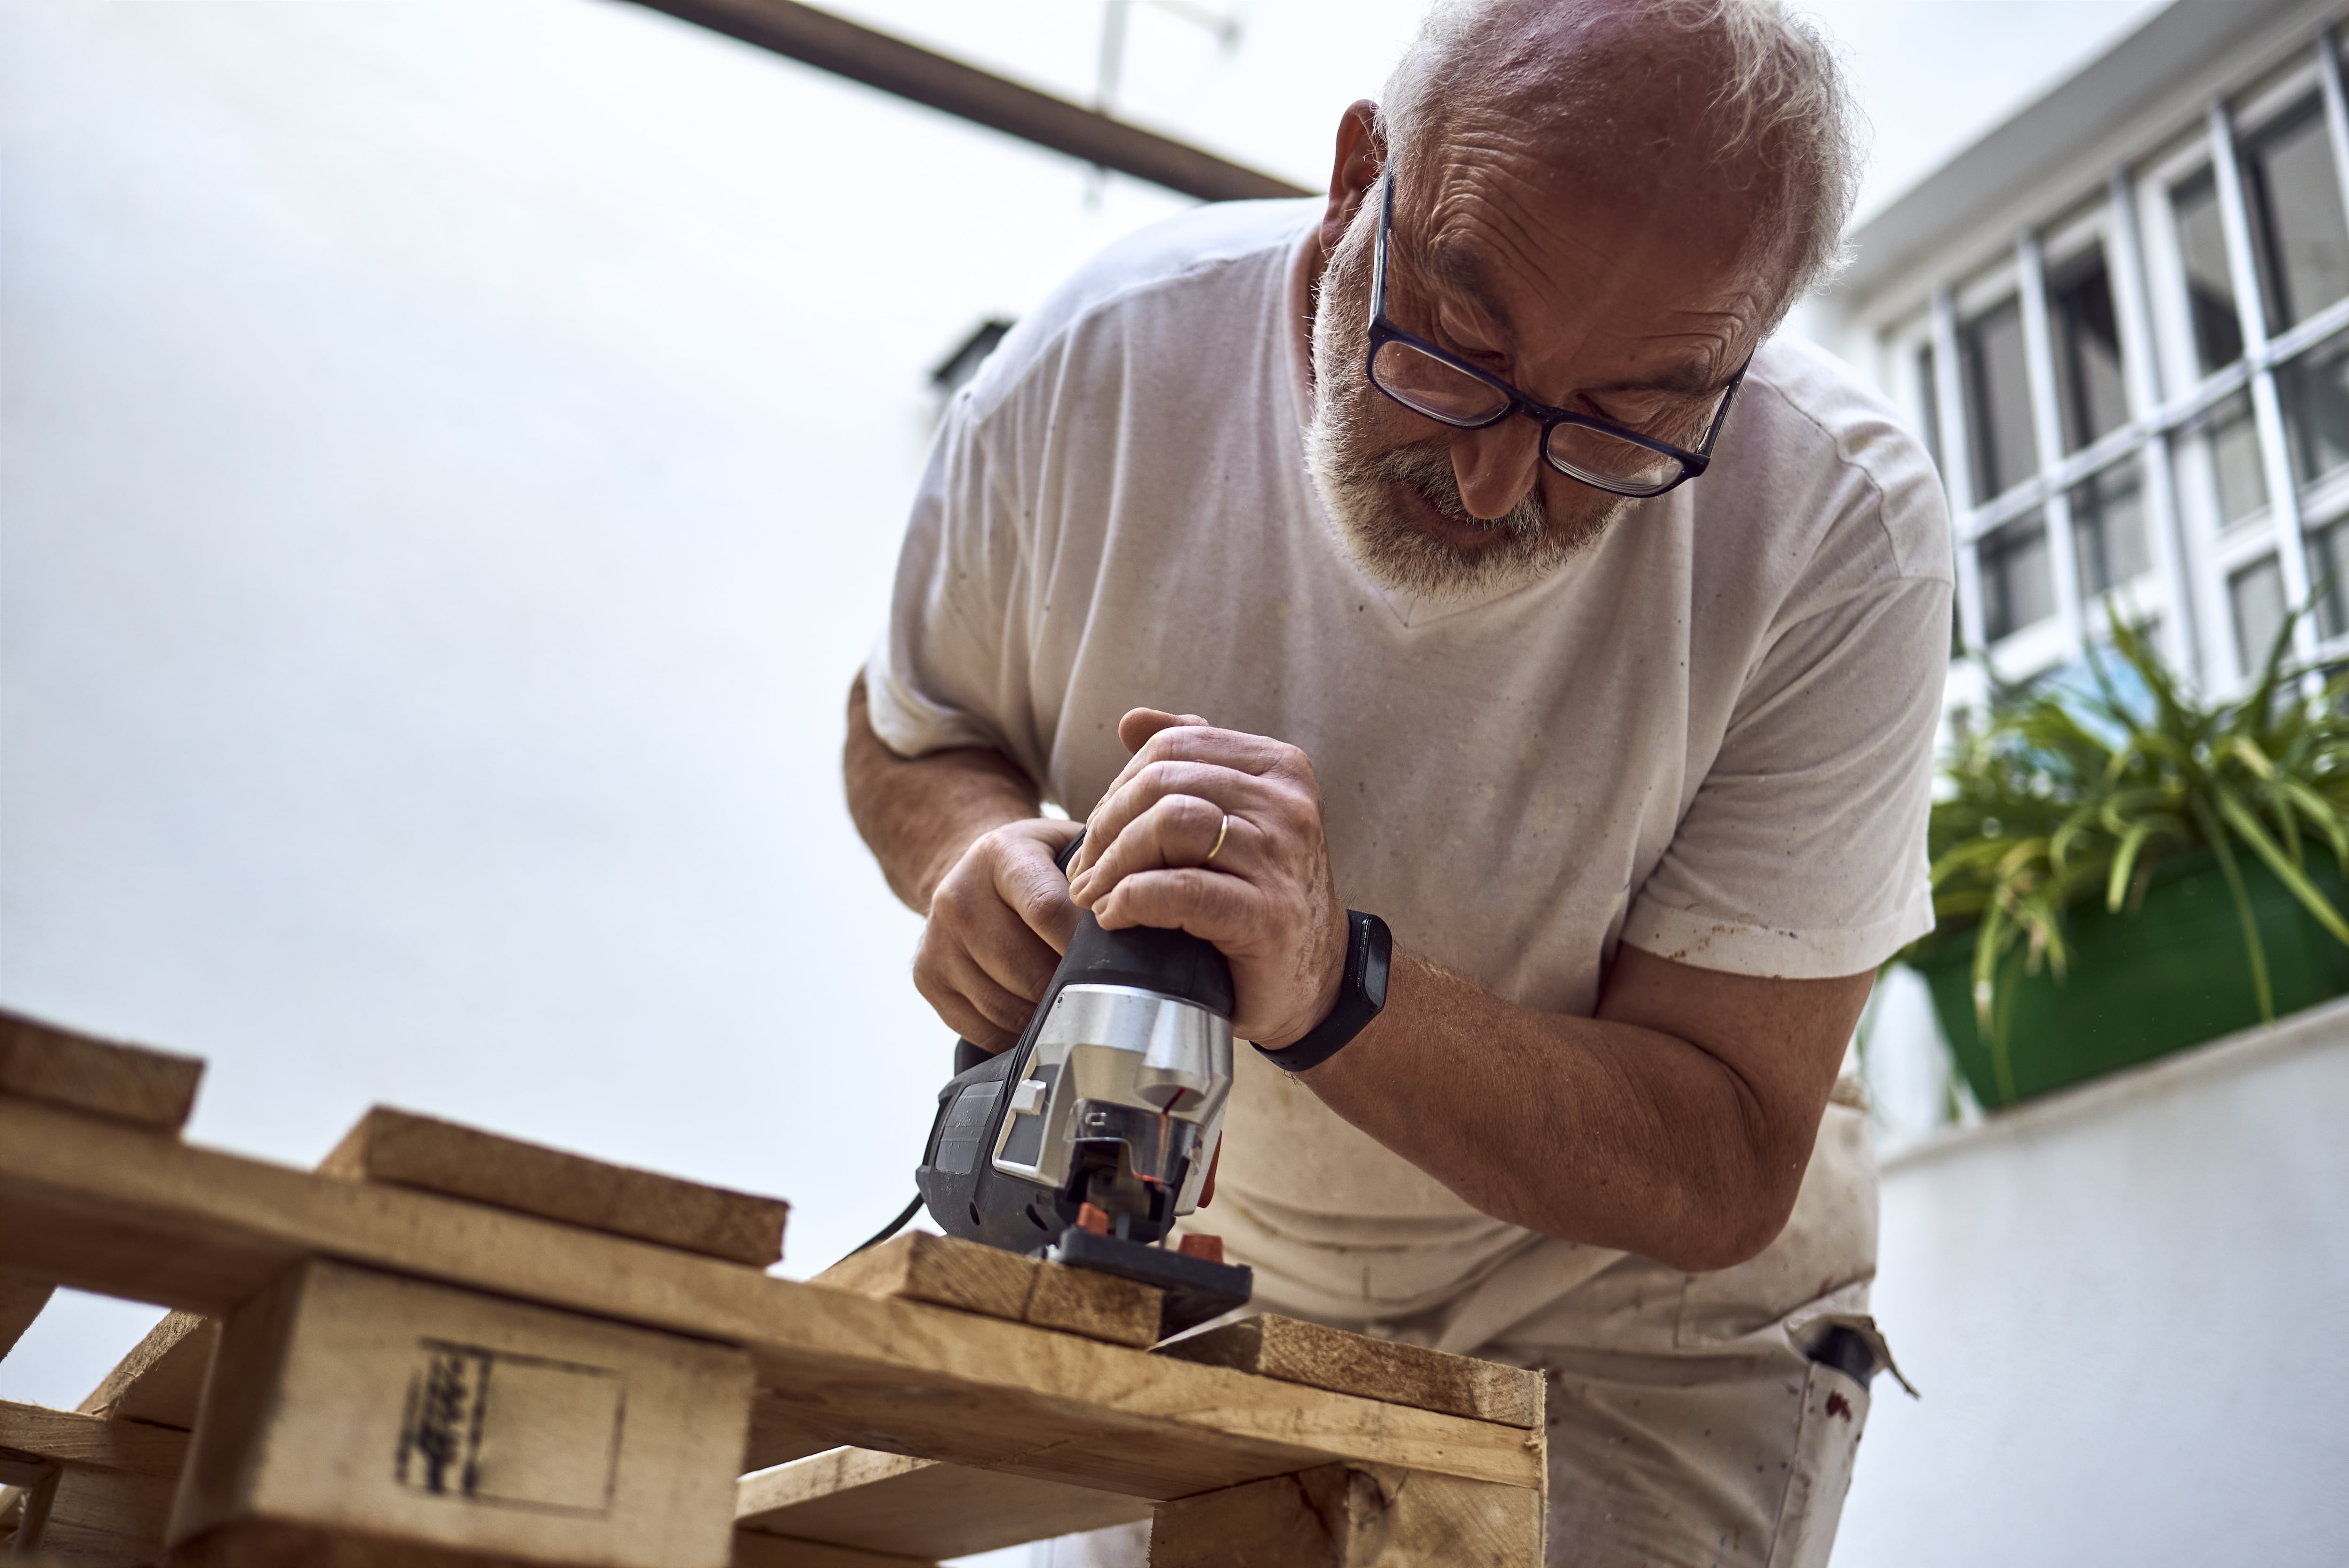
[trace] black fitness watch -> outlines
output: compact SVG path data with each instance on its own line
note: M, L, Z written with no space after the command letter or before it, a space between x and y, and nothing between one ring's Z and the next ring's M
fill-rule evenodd
M1292 1074L1315 1067L1336 1054L1380 1015L1386 999L1392 948L1391 934L1385 923L1377 915L1350 909L1348 946L1337 1002L1329 1015L1313 1029L1289 1046L1278 1050L1255 1047L1269 1062Z

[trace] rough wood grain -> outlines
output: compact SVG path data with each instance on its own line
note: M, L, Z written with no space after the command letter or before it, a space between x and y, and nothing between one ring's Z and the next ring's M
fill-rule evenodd
M107 1376L78 1408L81 1413L111 1419L133 1420L187 1431L194 1428L207 1369L219 1338L218 1321L193 1313L177 1310L167 1315Z
M1531 1429L1542 1427L1545 1387L1538 1373L1461 1356L1381 1340L1278 1315L1265 1315L1166 1342L1155 1353L1318 1387Z
M861 1549L881 1554L929 1560L968 1555L1064 1534L1149 1519L1150 1503L1123 1495L868 1449L840 1449L746 1476L739 1486L736 1523L741 1529Z
M1154 1521L1150 1568L1542 1568L1545 1506L1540 1492L1376 1467L1330 1466L1159 1505Z
M5 1357L46 1306L54 1291L54 1284L47 1280L8 1271L0 1271L0 1357Z
M0 1403L0 1449L24 1460L37 1460L55 1471L46 1483L41 1505L26 1518L21 1546L86 1563L144 1563L160 1553L175 1484L189 1441L185 1432L13 1403Z
M780 1261L789 1203L601 1161L446 1121L380 1106L370 1109L318 1167L323 1175L413 1188L762 1268Z
M243 1520L271 1520L543 1563L622 1568L726 1568L733 1533L734 1460L740 1450L752 1386L749 1359L738 1350L322 1261L309 1261L228 1316L170 1525L172 1542L190 1541Z
M213 1529L171 1548L169 1568L543 1568L533 1560L450 1547L402 1538L273 1520L247 1520Z
M204 1067L201 1059L83 1035L0 1009L0 1094L174 1132L185 1126Z
M931 1561L895 1556L825 1543L799 1541L748 1530L737 1531L731 1568L936 1568Z
M1544 1482L1539 1434L1292 1385L916 1302L874 1298L772 1277L733 1264L401 1189L335 1181L48 1108L0 1099L0 1264L45 1274L69 1284L217 1315L234 1309L296 1262L318 1255L746 1347L761 1386L758 1429L775 1441L887 1449L1156 1499L1179 1497L1340 1460L1382 1463L1537 1489ZM745 1468L773 1461L754 1450Z
M917 1300L1127 1346L1147 1346L1156 1339L1163 1292L1130 1281L1025 1257L978 1243L918 1232L905 1234L852 1256L814 1277L811 1283L867 1295Z

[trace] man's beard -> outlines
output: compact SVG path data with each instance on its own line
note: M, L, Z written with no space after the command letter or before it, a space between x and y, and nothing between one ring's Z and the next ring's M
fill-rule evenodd
M1369 309L1370 223L1359 220L1324 267L1313 326L1314 410L1305 441L1309 469L1346 549L1364 573L1384 586L1437 601L1469 602L1495 597L1549 576L1591 546L1629 504L1629 498L1609 498L1579 517L1558 517L1547 506L1537 486L1499 519L1476 520L1463 504L1445 436L1379 452L1373 429L1385 400L1363 373ZM1416 519L1407 495L1416 495L1456 525L1485 531L1493 542L1459 547L1432 534Z

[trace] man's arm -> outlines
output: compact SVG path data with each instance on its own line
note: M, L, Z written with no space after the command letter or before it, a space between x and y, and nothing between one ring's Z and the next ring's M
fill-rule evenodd
M1460 977L1398 954L1382 1016L1340 1053L1299 1078L1334 1110L1487 1213L1548 1234L1642 1253L1690 1270L1725 1268L1767 1247L1790 1214L1831 1086L1873 975L1795 981L1733 975L1674 962L1622 945L1591 1019L1540 1013L1503 1002ZM1326 1015L1337 993L1346 923L1329 868L1311 764L1294 747L1137 709L1120 727L1135 757L1094 812L1071 893L1107 925L1175 925L1215 943L1232 960L1238 995L1236 1032L1274 1049L1293 1042Z
M872 728L864 679L860 673L849 693L843 772L851 815L896 896L927 920L915 964L915 984L948 1026L975 1043L997 1051L1017 1040L1079 918L1052 859L1078 830L1078 824L1040 817L1040 790L1017 764L998 750L961 747L907 759L888 749Z

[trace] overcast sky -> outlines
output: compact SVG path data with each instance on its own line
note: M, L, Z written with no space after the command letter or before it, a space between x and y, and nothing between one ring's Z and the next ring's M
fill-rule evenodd
M984 315L1024 312L1092 249L1185 202L974 129L610 0L11 2L0 9L0 1003L208 1057L194 1137L305 1164L377 1099L795 1201L788 1272L819 1270L900 1205L950 1044L905 980L915 921L890 900L848 827L835 773L841 693L880 624L897 531L931 414L923 372ZM1122 100L1133 116L1317 187L1343 105L1374 92L1421 9L1416 0L1251 0L1236 51L1154 5L1137 4ZM1914 4L1845 0L1815 7L1847 46L1878 143L1871 201L1914 178L2153 8L2140 0ZM1093 91L1100 11L1092 0L860 0L841 9L1077 98ZM73 1404L152 1313L80 1303L53 1313L0 1369L0 1396Z

